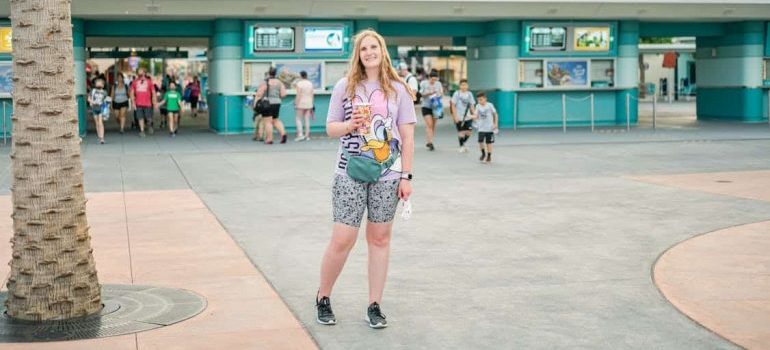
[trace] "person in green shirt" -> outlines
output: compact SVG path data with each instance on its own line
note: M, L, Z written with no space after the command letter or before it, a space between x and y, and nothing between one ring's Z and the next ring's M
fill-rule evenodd
M169 82L169 87L159 105L165 105L168 112L168 123L169 135L174 138L177 133L180 115L182 111L182 105L181 101L182 95L176 88L176 85L173 81Z

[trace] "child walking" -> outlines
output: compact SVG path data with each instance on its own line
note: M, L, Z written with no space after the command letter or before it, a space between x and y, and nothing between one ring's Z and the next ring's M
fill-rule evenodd
M469 89L469 85L466 79L460 80L459 90L454 93L451 99L452 110L451 112L452 118L458 132L459 150L460 153L465 153L469 151L465 146L472 133L472 117L475 113L473 108L475 101L472 93Z
M477 120L478 134L478 142L481 153L480 162L487 164L491 162L494 139L498 129L498 114L493 104L487 101L486 93L480 91L476 96L478 103L476 106L476 114L473 118Z
M176 84L173 81L169 83L168 88L159 105L165 105L167 112L169 136L174 138L177 133L180 113L182 112L181 96L182 96L176 88Z
M94 88L91 91L88 97L88 100L94 120L97 134L100 144L105 144L104 135L104 120L108 120L110 111L108 106L104 106L107 101L108 93L104 88L105 82L101 79L96 79Z

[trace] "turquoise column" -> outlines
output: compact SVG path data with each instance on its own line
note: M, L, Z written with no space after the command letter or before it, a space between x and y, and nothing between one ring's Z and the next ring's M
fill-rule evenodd
M636 21L622 21L619 25L619 29L615 39L618 45L618 55L616 64L615 81L615 86L619 89L616 93L615 98L615 122L619 125L625 125L627 118L627 109L629 114L630 123L635 125L638 121L638 94L639 78L638 65L639 23Z
M84 20L78 19L73 19L73 46L75 85L75 93L77 105L79 132L81 136L85 136L87 124L86 85L87 87L86 64L85 33L85 25Z
M763 108L762 63L765 46L765 22L740 22L725 24L725 35L710 37L698 37L696 42L697 76L697 116L699 120L727 120L749 122L767 121Z
M478 37L468 37L466 41L468 48L466 56L468 68L468 79L471 90L475 92L486 91L490 102L494 103L499 115L499 127L512 127L514 123L514 102L519 79L518 72L521 21L504 20L491 22L486 25L486 35Z
M209 49L210 72L208 77L209 91L207 98L209 105L210 121L209 119L210 128L218 133L240 133L244 131L244 112L243 105L242 60L244 47L243 28L242 21L233 19L219 19L214 22L214 30Z

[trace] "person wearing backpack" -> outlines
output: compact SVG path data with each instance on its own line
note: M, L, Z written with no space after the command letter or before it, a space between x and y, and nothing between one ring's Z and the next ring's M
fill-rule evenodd
M421 106L423 118L426 125L426 146L430 152L435 149L433 142L437 120L438 119L442 118L441 111L441 99L443 96L443 87L439 79L438 70L432 69L429 75L429 80L423 81L420 85L419 91L423 99Z
M98 139L100 144L105 144L104 135L104 121L109 118L109 108L105 108L104 104L107 102L108 96L107 92L104 88L105 80L98 78L94 81L94 86L91 90L88 96L88 102L91 108L91 113L94 119L94 121Z
M287 137L283 123L280 121L279 116L282 98L286 96L286 89L283 83L276 78L277 71L275 67L271 67L268 74L268 78L258 89L255 95L255 112L259 109L259 113L265 123L266 133L265 144L273 144L273 127L277 128L281 136L280 144L286 143ZM267 101L267 103L262 102L264 97Z
M472 134L472 129L473 121L472 117L475 113L474 109L475 101L473 93L469 91L469 85L466 79L461 79L459 86L459 90L454 93L451 99L451 112L452 118L458 132L459 150L460 153L466 153L468 150L465 144Z
M409 88L415 93L415 97L413 101L415 105L421 103L421 95L419 91L419 83L418 78L409 71L409 67L405 62L401 62L399 65L400 70L399 75L404 78L404 80Z

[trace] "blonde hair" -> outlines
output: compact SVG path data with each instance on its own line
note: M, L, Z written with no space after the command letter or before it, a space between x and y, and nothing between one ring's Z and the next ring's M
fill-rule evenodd
M384 38L373 30L367 29L360 32L355 36L353 52L349 64L349 68L347 76L347 84L346 93L351 102L355 97L356 88L366 77L366 72L360 58L360 52L363 40L367 37L374 37L377 41L380 47L382 57L380 67L379 81L387 100L396 94L391 82L395 81L403 85L406 90L414 100L415 95L393 67L391 61L388 51L387 51Z

